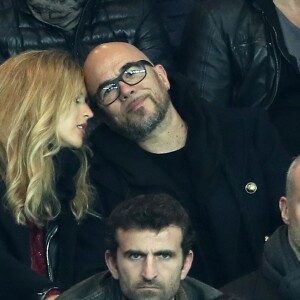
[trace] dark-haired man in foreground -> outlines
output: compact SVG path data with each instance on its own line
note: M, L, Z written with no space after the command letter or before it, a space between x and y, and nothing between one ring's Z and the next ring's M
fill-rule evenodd
M213 288L187 276L193 260L192 245L194 241L194 233L188 215L180 204L167 194L149 194L136 197L117 206L108 219L107 230L107 250L105 254L106 262L110 272L99 273L75 286L60 296L59 299L86 300L101 300L105 299L116 300L126 299L131 300L190 300L194 299L201 300L212 299L222 293Z

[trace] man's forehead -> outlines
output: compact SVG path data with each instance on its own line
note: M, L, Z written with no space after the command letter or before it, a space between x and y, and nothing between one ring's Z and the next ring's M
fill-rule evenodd
M298 166L297 166L295 170L293 176L293 178L295 190L298 194L300 191L300 165Z
M117 231L117 238L120 246L133 246L133 244L137 245L145 245L146 243L150 243L150 241L154 241L157 243L163 244L170 243L176 245L181 245L182 239L182 231L179 227L175 226L169 226L159 230L147 229L127 229L127 230L119 228Z
M106 70L103 70L103 77L111 75L109 76L111 77L107 79L113 79L126 69L139 60L132 58L133 59L128 59L125 61L115 63L111 63L109 66L109 68L111 72L106 72L107 68Z
M295 179L296 177L296 181L299 181L300 177L300 163L295 169L294 174Z
M129 59L115 60L117 59L111 60L103 60L102 63L98 62L96 67L94 67L94 71L89 73L88 72L87 70L85 73L86 81L89 93L94 94L95 94L99 86L105 82L114 79L128 66L132 63L137 61L140 59L132 58L127 58Z
M115 42L103 44L95 48L88 56L86 61L84 65L84 70L88 91L92 94L96 92L98 86L105 81L117 76L120 72L121 67L127 63L144 59L148 60L145 54L135 47L127 43Z

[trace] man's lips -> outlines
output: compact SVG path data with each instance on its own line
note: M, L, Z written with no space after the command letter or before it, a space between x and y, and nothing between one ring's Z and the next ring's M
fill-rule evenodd
M158 284L154 284L150 285L150 284L141 283L136 287L139 289L161 289L162 287Z
M145 97L139 97L137 98L136 98L130 102L127 106L127 112L133 112L137 110L141 107L143 106L145 99Z
M139 286L138 289L143 290L160 290L160 287L156 286Z

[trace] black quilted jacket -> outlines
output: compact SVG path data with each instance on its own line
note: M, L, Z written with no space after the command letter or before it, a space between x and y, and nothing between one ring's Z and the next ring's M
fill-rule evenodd
M170 64L169 58L171 53L167 36L150 1L144 0L87 0L81 15L80 21L74 32L68 33L61 29L48 25L37 20L31 13L27 5L25 0L0 0L0 62L2 62L11 56L26 50L33 49L44 49L55 48L64 49L70 51L83 62L90 50L101 43L113 41L120 41L127 42L134 45L144 52L156 63L162 63L167 69Z

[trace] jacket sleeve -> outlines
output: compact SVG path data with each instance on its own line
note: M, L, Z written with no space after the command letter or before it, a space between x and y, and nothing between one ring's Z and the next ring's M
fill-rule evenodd
M174 62L174 50L171 46L169 38L159 14L156 10L154 3L154 1L142 0L144 1L140 1L142 6L140 11L143 12L142 18L136 33L136 39L133 44L139 49L145 53L155 64L162 64L168 71L172 71L176 69ZM135 0L135 7L137 4Z
M221 28L222 24L222 20L220 16L220 12L214 10L207 2L204 7L200 3L196 5L187 23L183 37L181 52L181 57L180 68L182 72L195 81L202 97L211 102L223 107L229 106L232 93L232 68L230 58L229 46L223 29Z
M0 209L0 282L1 280L0 289L0 299L18 300L21 299L35 300L39 299L37 293L54 286L53 282L31 270L30 265L30 249L27 229L25 226L17 225L13 220L4 205L1 198Z
M103 214L98 212L101 210L97 207L99 203L95 203L94 210L90 210L84 219L79 223L77 235L77 243L75 255L75 283L83 280L99 272L107 269L104 257L105 251L105 218L101 215Z
M93 148L94 155L91 163L90 170L90 176L92 184L96 191L97 195L95 203L96 207L101 206L102 215L107 217L115 207L117 205L128 197L128 186L125 182L120 173L114 168L113 164L111 164L101 155L101 151L97 150L98 144L96 147L95 144Z

